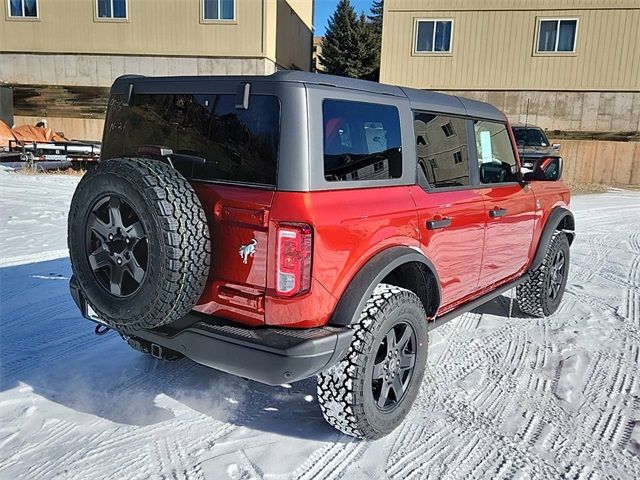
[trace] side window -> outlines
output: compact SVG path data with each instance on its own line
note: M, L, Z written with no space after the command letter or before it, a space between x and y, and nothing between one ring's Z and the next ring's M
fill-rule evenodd
M431 188L440 188L466 186L470 184L469 173L469 159L465 123L465 119L419 112L414 112L414 126L416 138L416 145L418 168L422 170Z
M402 177L402 155L399 113L396 107L392 106L337 100L324 100L323 105L324 174L327 181L383 180Z
M517 163L510 137L508 133L506 124L481 120L474 120L474 128L480 175L480 182L487 184L494 183L515 182L519 180Z

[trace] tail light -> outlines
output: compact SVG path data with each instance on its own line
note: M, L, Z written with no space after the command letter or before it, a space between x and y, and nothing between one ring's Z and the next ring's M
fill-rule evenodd
M289 297L309 292L311 284L312 246L312 227L305 224L279 224L277 231L277 266L276 293L280 296Z

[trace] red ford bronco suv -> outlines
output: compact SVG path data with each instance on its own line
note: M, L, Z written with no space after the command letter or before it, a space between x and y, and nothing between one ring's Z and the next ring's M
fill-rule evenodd
M134 348L160 358L187 357L204 365L275 386L316 375L319 404L327 421L342 432L362 438L378 438L392 431L406 416L418 392L426 366L429 330L515 287L520 310L535 316L551 315L558 307L566 284L574 225L567 187L561 182L562 158L540 158L532 172L522 175L513 136L505 115L488 104L448 95L317 74L283 71L267 77L180 77L172 78L120 77L112 86L104 131L101 163L81 180L73 198L69 219L68 240L74 275L69 283L73 297L84 316L98 323L96 332L114 328Z

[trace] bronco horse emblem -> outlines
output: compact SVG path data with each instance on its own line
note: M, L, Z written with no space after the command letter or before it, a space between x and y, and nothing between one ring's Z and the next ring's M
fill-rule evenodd
M257 241L254 239L252 239L250 244L241 246L239 249L239 254L242 259L244 264L247 264L249 256L253 257L256 251Z

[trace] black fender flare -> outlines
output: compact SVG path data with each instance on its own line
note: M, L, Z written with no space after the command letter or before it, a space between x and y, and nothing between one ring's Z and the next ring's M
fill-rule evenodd
M437 290L437 305L439 305L441 297L440 281L433 263L423 254L419 250L403 246L389 247L375 255L358 271L341 296L329 322L330 325L350 326L357 322L361 313L376 287L388 274L401 265L413 262L418 262L430 270L436 280Z
M575 236L574 230L575 226L575 221L572 212L566 208L558 206L553 209L545 224L537 246L535 255L529 269L536 269L541 265L547 250L547 248L554 232L559 229L559 225L563 222L567 223L567 228L561 228L569 235L569 243L571 244Z

